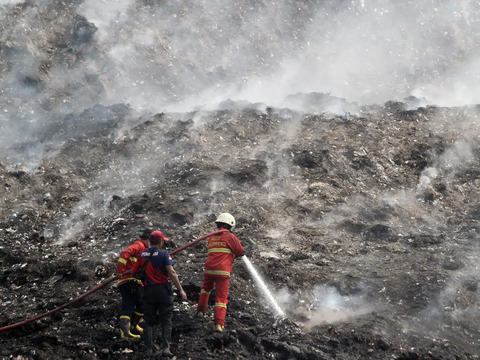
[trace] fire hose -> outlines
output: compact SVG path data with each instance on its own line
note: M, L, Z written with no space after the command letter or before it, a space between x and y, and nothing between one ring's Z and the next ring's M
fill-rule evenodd
M4 327L0 327L0 332L33 322L42 318L48 316L65 308L73 304L106 286L117 279L119 278L115 275L113 275L102 283L93 288L85 293L70 301L48 312L20 322L10 325ZM219 230L200 237L176 249L168 254L173 255L191 246L200 241L213 235L219 234L229 230Z

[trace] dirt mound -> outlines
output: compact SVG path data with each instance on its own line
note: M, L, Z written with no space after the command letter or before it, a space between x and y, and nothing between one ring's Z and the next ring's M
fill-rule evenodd
M346 11L349 26L361 26L366 2L295 1L276 4L259 1L241 1L223 6L208 1L170 2L152 1L104 2L101 13L93 1L41 2L0 1L0 126L0 198L0 328L55 309L108 280L114 271L119 253L147 228L161 229L170 239L170 251L214 230L213 221L220 212L231 212L236 219L235 233L245 246L246 254L265 280L286 317L279 317L241 260L235 261L224 334L213 333L212 308L203 321L194 317L206 258L205 243L199 242L172 257L190 302L175 302L172 352L180 359L383 359L409 360L476 359L479 353L478 241L480 232L479 105L442 107L404 90L441 73L447 86L454 71L441 68L464 63L477 40L472 32L459 43L447 36L415 53L414 66L423 62L416 56L452 53L462 55L426 69L389 69L394 60L378 65L374 60L363 76L383 79L373 91L350 70L354 83L347 90L361 94L352 100L329 92L289 90L288 81L267 91L249 86L269 79L301 80L288 71L288 55L310 47L325 34L320 47L306 53L304 60L361 61L358 57L330 53L333 33L340 22L325 21ZM117 329L121 298L113 283L66 308L40 320L0 332L0 355L6 359L145 359L143 343L121 340ZM471 18L466 15L437 33L430 21L421 34L464 34ZM420 3L400 2L403 7L413 6L417 17L446 16L443 12L423 12ZM392 35L388 54L402 49L405 40ZM377 99L393 94L400 95L378 104L356 101L366 97ZM251 95L256 101L229 99L229 94ZM280 101L265 101L261 95L277 95L287 91ZM389 88L391 78L414 82ZM374 12L390 19L388 9L378 8ZM327 81L334 69L328 67L321 73ZM302 76L315 82L313 69Z
M276 319L272 308L263 297L240 261L234 265L226 334L214 335L210 321L200 321L192 316L201 283L205 250L202 242L175 255L175 263L190 298L189 304L176 303L173 349L179 358L346 358L373 358L420 359L422 354L433 359L473 357L478 348L473 340L477 334L476 319L470 312L477 300L477 277L470 257L477 241L476 169L479 158L474 141L468 150L461 135L450 130L432 133L430 119L465 115L476 108L431 108L414 110L415 122L402 111L362 109L362 116L293 113L285 118L281 109L270 108L268 113L249 110L226 110L191 114L188 121L175 114L156 114L131 129L128 137L118 138L115 121L96 122L103 129L70 141L56 156L46 159L36 171L2 170L5 199L1 256L2 327L50 310L89 290L114 271L118 253L146 227L160 228L173 239L172 249L212 230L214 215L222 208L237 215L237 235L242 239L253 238L257 246L245 245L250 259L271 285L289 320ZM2 355L21 355L41 359L56 358L142 358L142 345L119 341L116 326L120 298L113 287L107 287L49 318L1 333ZM79 127L88 112L107 120L125 108L96 106L79 115Z

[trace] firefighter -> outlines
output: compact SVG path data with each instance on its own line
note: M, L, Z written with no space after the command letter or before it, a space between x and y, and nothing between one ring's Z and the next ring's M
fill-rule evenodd
M229 278L232 271L232 264L236 257L240 257L244 255L244 250L239 240L231 231L235 225L235 219L230 213L221 213L215 221L218 230L229 230L222 233L208 237L208 256L204 268L204 278L197 308L196 317L203 318L206 312L210 293L215 288L216 297L214 311L215 330L222 332L225 326L225 319L228 301L229 285Z
M143 306L142 302L143 290L143 286L142 282L134 277L131 271L137 262L139 255L150 245L149 235L152 230L145 230L138 240L137 240L121 252L117 265L116 272L119 279L117 286L122 298L121 313L119 324L120 331L122 339L139 339L144 330L138 325L143 317Z
M144 307L145 305L144 332L145 344L148 356L153 354L153 328L156 322L157 313L159 317L162 329L162 355L168 357L172 357L173 355L170 350L171 335L172 331L173 301L171 281L179 291L182 301L187 301L187 297L182 287L177 274L173 266L172 260L168 252L162 248L165 242L170 240L160 231L153 231L150 236L150 241L151 247L141 253L139 260L132 270L138 277L143 270L145 278L144 282L145 288Z

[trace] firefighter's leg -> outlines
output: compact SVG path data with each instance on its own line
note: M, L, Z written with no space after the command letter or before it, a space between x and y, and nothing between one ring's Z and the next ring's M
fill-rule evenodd
M161 323L162 329L162 355L165 357L174 357L170 350L171 339L172 329L173 305L173 295L170 282L164 286L159 286L159 290L161 290L161 304L158 311Z
M126 339L138 339L140 335L132 334L130 331L131 318L134 310L135 304L135 300L134 295L132 291L132 285L130 281L117 286L121 294L122 300L121 310L121 314L119 322L119 329L121 334L121 338Z
M143 318L144 314L139 312L136 309L133 313L131 320L130 329L130 331L132 334L139 335L143 334L143 329L139 324L140 322Z
M223 331L225 323L225 318L227 309L229 289L229 277L224 276L215 278L216 290L216 298L214 312L214 318L216 326L216 330Z
M142 286L138 285L135 294L135 310L134 310L131 318L130 331L132 334L139 335L143 334L143 329L140 325L141 320L143 319L144 313L143 306L144 290Z
M146 293L144 300L144 309L145 313L144 322L144 336L145 344L147 355L153 355L153 347L154 343L153 336L155 322L159 305L158 297L157 297L155 291L151 291Z
M120 317L119 324L119 329L121 334L121 338L124 339L133 340L138 339L141 337L138 335L132 334L130 331L130 317L123 315Z
M144 336L146 351L147 355L153 355L153 327L148 325L145 325L144 328Z
M136 301L134 292L132 292L132 282L128 281L118 286L118 289L121 295L122 302L121 307L121 316L126 316L131 317L133 313L135 306L135 301Z
M201 289L199 300L197 307L197 317L204 317L202 316L206 313L208 306L208 302L210 293L213 289L214 287L214 277L206 274L204 274L204 280Z

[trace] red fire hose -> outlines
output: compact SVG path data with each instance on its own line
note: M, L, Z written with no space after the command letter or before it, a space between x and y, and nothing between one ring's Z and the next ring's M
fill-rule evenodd
M213 235L219 234L225 232L229 230L219 230L214 232L213 232L198 238L195 240L190 242L185 245L184 245L179 248L174 250L169 253L171 255L173 255L185 249L186 248L191 246L200 241Z
M0 332L2 331L11 329L37 320L50 315L65 308L82 299L104 287L118 278L117 276L113 275L108 279L87 292L72 300L48 312L20 322L0 328ZM197 239L186 244L177 249L173 250L169 255L173 255L187 248L204 239L217 234L224 232L229 230L220 230L208 234L198 238Z

